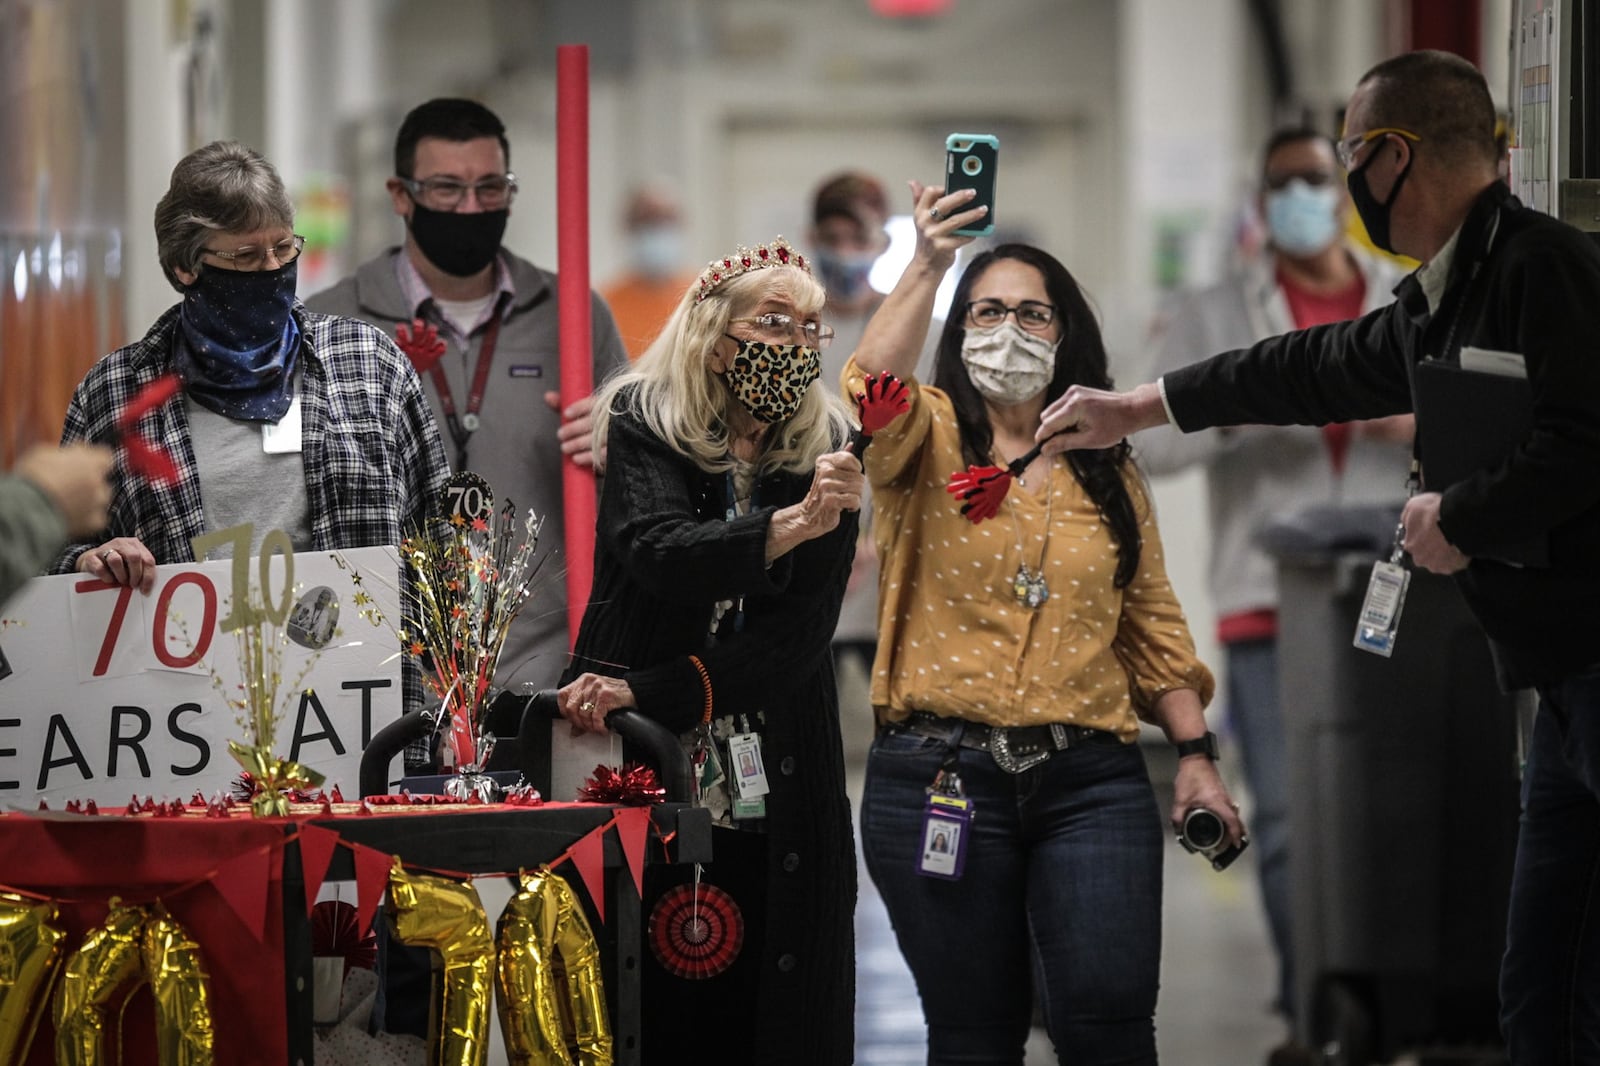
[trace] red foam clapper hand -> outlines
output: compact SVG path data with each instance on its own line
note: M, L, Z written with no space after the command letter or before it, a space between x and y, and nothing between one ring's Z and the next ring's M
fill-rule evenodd
M418 374L425 373L433 367L446 352L446 343L439 338L437 326L418 318L409 323L399 323L396 328L396 344L407 355Z
M861 428L852 433L848 449L860 459L874 434L910 408L909 390L905 383L890 372L866 376L863 391L855 394Z

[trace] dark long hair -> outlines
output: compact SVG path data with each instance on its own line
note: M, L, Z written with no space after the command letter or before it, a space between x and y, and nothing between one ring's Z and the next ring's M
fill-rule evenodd
M992 463L993 434L984 400L973 385L961 356L970 292L977 281L998 259L1016 260L1039 271L1063 329L1056 351L1055 372L1046 389L1045 404L1055 401L1074 383L1107 390L1112 387L1106 352L1097 321L1075 279L1063 264L1046 252L1026 244L1003 244L976 256L959 279L939 343L933 384L950 395L958 422L964 459L970 464ZM1124 469L1131 461L1131 447L1125 440L1108 449L1067 452L1070 468L1107 522L1117 545L1118 561L1114 581L1116 588L1126 588L1136 572L1142 547L1138 521L1124 478Z

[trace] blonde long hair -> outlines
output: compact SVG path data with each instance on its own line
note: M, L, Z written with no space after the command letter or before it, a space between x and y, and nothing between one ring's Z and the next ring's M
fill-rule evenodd
M598 392L594 408L594 444L597 452L605 444L611 415L626 413L639 418L663 441L707 472L720 473L733 468L728 430L730 411L740 402L708 363L715 344L727 332L731 319L750 313L769 297L787 296L801 318L814 318L824 305L825 291L809 274L793 266L775 266L736 276L696 303L697 285L690 285L662 332L638 361L607 380ZM833 383L820 379L808 388L797 412L790 420L772 427L759 466L763 475L780 469L803 474L813 470L817 457L840 447L851 426L850 416Z

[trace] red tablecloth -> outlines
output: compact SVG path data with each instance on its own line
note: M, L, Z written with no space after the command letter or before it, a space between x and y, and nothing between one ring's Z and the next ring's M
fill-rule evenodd
M51 819L11 815L0 817L0 885L61 901L57 925L65 931L67 952L76 950L86 932L105 920L108 898L119 895L125 903L160 900L201 944L209 976L217 1063L270 1063L287 1061L283 967L282 851L288 838L282 821L123 818L114 817ZM123 1021L126 1066L154 1062L153 1004L144 988L130 1002ZM252 879L261 920L259 939L237 912L238 892L225 899L215 878L220 874L231 888L233 878ZM27 1060L29 1066L50 1066L54 1061L54 1028L47 1011Z
M105 916L113 895L130 904L160 901L200 944L209 980L217 1063L280 1063L288 1061L284 914L284 850L305 822L337 830L357 852L357 877L375 892L387 874L389 851L443 872L474 874L553 862L565 849L598 880L603 836L619 840L613 863L625 858L636 878L643 858L645 823L631 822L631 832L609 831L620 810L603 805L555 803L536 807L452 805L376 808L369 814L305 812L286 819L253 819L241 811L233 818L123 816L114 810L96 816L0 814L0 889L56 900L69 954ZM135 993L124 1016L124 1066L154 1064L153 1007L147 989ZM492 851L493 863L454 854L473 834L468 829L514 825L522 848ZM46 1013L27 1060L28 1066L49 1066L53 1061L54 1027ZM396 832L410 818L416 827ZM304 897L287 902L303 909Z

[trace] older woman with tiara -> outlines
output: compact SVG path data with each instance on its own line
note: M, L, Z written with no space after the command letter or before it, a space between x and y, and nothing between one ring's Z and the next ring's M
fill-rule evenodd
M850 428L846 407L820 379L820 351L832 334L819 318L825 296L803 257L781 238L713 262L687 290L663 332L638 362L602 386L595 404L595 443L609 454L599 511L592 595L560 693L561 712L580 730L603 731L608 713L632 707L680 735L696 770L697 802L714 812L714 861L686 875L654 866L645 899L652 912L643 994L644 1061L684 1061L690 1054L764 1063L849 1063L852 1050L854 861L830 644L853 556L864 477L859 461L843 447Z

